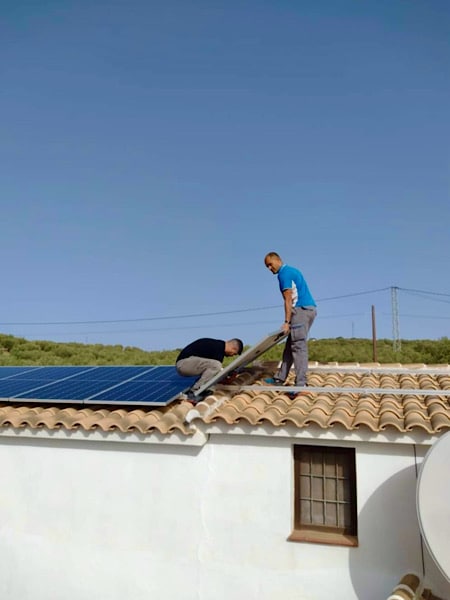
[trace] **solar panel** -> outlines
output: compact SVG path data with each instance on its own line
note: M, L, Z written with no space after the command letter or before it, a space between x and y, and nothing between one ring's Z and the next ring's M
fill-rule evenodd
M197 377L181 377L173 366L52 366L50 367L0 367L0 400L12 402L50 402L54 403L144 405L164 406L176 398L196 381Z
M15 373L11 373L11 367L0 367L0 398L19 397L25 397L33 390L41 388L49 385L56 379L60 380L69 379L79 373L88 371L93 367L30 367L20 370Z
M248 365L265 352L288 336L280 330L279 330L268 335L255 345L245 351L195 392L197 396L201 395L205 390L219 382L229 374L239 368Z

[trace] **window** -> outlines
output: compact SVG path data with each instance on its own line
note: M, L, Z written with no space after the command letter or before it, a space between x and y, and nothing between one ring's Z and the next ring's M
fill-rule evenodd
M353 448L343 448L323 446L297 445L294 448L294 529L288 540L352 546L358 545L357 534L356 483L355 452Z

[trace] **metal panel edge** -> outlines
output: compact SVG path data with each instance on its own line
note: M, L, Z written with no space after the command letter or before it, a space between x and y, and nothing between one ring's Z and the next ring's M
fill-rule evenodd
M255 345L248 349L228 365L196 391L196 396L200 395L211 386L216 384L227 375L238 368L248 364L260 356L269 349L288 336L283 331L278 330L267 335Z

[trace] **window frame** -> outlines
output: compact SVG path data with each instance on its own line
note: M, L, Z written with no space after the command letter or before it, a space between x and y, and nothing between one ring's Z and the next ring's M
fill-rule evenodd
M354 447L331 446L325 445L295 444L292 450L294 466L294 482L293 529L287 541L327 544L356 547L358 542L356 467L356 452ZM302 523L300 507L301 499L301 459L305 452L333 456L337 465L340 456L346 459L340 463L343 467L345 461L345 469L344 476L350 483L350 496L348 501L350 505L350 525L346 527L332 527L324 525L315 525L308 523ZM326 503L325 497L317 499Z

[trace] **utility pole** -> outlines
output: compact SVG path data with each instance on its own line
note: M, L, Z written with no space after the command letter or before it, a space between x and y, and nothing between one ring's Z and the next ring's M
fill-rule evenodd
M375 307L376 306L372 305L372 332L373 352L373 362L377 362L377 355L376 324L375 311Z
M399 352L401 349L401 343L399 331L399 323L398 300L397 294L398 290L398 287L391 286L391 291L392 317L393 343L393 348L394 352Z

